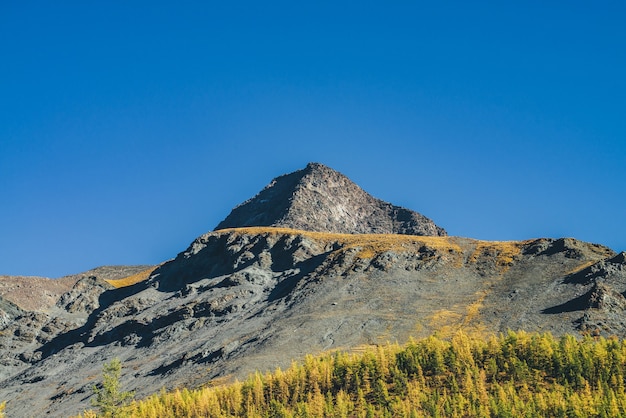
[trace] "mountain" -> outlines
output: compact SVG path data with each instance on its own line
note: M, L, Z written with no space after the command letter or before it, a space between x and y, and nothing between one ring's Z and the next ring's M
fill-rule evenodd
M101 365L116 357L124 363L120 382L124 390L135 390L140 398L163 388L190 387L244 378L248 373L286 367L307 355L332 350L357 350L362 346L424 337L436 332L444 338L461 329L481 336L509 329L626 337L626 253L617 253L606 247L569 238L545 238L506 242L490 242L458 237L393 234L351 234L302 230L271 226L220 228L197 237L179 256L153 269L127 271L128 276L105 280L85 274L47 310L31 311L0 299L0 308L5 312L0 327L0 400L6 400L9 416L65 416L89 407L92 385L99 380ZM340 201L339 197L325 195L318 201ZM319 186L325 193L340 193L333 187Z
M359 234L393 234L446 236L445 230L426 217L418 213L383 201L368 194L344 175L319 163L310 163L304 169L275 178L260 193L238 206L217 226L216 230L236 227L263 226L281 227L311 231Z

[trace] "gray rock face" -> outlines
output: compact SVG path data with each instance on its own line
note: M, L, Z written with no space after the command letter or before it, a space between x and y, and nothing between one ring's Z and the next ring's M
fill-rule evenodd
M0 282L0 382L40 361L42 357L42 348L64 335L71 339L72 331L84 326L91 314L98 309L102 293L113 288L103 278L112 279L121 278L145 268L147 266L107 266L94 269L84 273L55 280L37 277L1 276ZM31 308L24 309L9 300L9 297L23 306Z
M238 227L257 226L271 226L313 231L358 234L393 234L446 236L445 230L426 217L416 212L376 199L364 191L344 175L321 164L311 163L304 169L276 178L256 196L238 206L217 226L216 230Z
M24 312L18 306L0 296L0 329L4 328L16 318L20 316Z
M71 290L62 295L56 304L56 306L65 310L70 313L85 312L90 313L99 307L98 297L105 291L113 289L113 286L95 276L87 276L79 279Z

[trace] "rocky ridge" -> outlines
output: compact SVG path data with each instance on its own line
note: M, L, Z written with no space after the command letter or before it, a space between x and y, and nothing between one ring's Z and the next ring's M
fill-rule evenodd
M70 277L53 280L48 278L29 276L8 276L4 275L0 277L0 296L23 309L32 311L48 309L53 306L61 295L71 289L77 280Z
M25 276L14 276L0 275L0 296L27 311L45 311L53 307L64 293L69 292L80 279L91 277L95 277L105 281L121 279L154 266L140 266L101 266L82 273L62 277L58 279L52 279L43 277Z

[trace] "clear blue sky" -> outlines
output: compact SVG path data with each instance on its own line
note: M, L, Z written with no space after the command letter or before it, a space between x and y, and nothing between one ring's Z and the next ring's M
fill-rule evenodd
M494 240L571 236L626 251L626 7L623 1L294 2L24 1L0 3L0 273L57 277L108 264L152 264L172 258L199 235L214 228L235 205L255 194L276 176L317 161L343 172L374 196L419 211L455 235Z

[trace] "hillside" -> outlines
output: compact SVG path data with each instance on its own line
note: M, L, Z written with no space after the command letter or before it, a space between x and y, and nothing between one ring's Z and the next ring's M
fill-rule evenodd
M84 325L92 311L98 308L100 295L104 292L122 284L145 279L154 268L147 266L102 266L83 273L68 276L58 279L53 279L38 277L0 276L0 367L0 380L10 376L39 358L37 351L39 347L59 335Z
M457 332L450 341L434 337L411 342L404 346L386 345L368 349L364 353L353 355L336 352L315 357L311 356L283 371L279 369L272 373L252 375L243 382L224 385L214 382L208 387L196 390L186 389L157 394L118 410L137 418L156 418L168 416L205 417L383 417L580 417L616 417L626 415L626 392L623 382L626 375L626 344L622 341L589 338L579 341L568 335L557 339L549 334L509 333L485 340Z
M70 278L66 278L55 280L41 277L25 276L12 276L2 275L0 278L0 297L17 305L26 310L43 310L48 309L53 306L61 295L70 290L77 280Z
M489 242L453 237L330 234L271 228L245 228L210 232L196 239L187 250L155 271L148 280L128 287L107 290L99 297L99 304L82 326L30 346L28 352L12 354L22 362L21 371L0 383L0 398L9 399L8 409L19 416L31 411L48 411L57 416L70 408L76 410L88 400L96 366L118 356L128 367L121 381L141 397L165 387L194 386L219 377L243 378L253 370L273 370L311 353L398 341L432 334L449 335L460 329L481 333L520 329L550 331L557 335L574 332L624 335L614 306L597 304L597 294L601 286L613 289L609 296L619 299L618 291L626 287L622 258L607 248L570 239L541 239L518 242Z
M67 276L57 279L52 279L41 277L32 277L0 275L0 296L27 311L46 311L53 307L61 296L72 289L72 288L79 280L90 277L95 277L102 280L118 280L150 268L152 266L101 266L82 273Z

